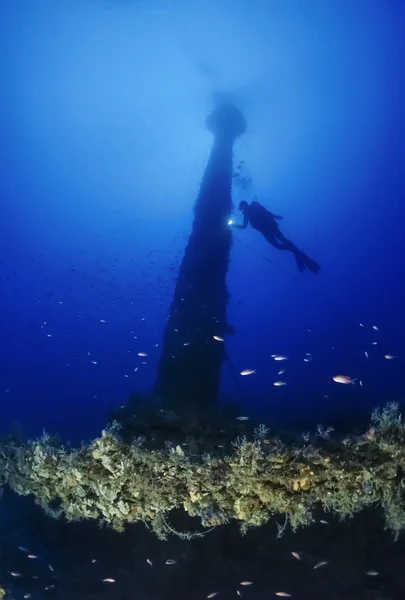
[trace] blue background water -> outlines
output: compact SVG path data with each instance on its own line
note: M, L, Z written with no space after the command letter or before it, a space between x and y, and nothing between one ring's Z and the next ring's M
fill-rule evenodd
M154 381L161 339L176 276L193 218L192 209L213 139L203 125L217 91L230 93L244 112L249 130L235 145L235 168L241 159L253 184L246 190L234 187L234 203L257 196L270 209L285 216L280 229L323 266L319 275L297 273L292 255L274 250L254 229L235 233L229 275L229 319L237 331L225 341L236 370L255 368L255 376L240 379L237 390L229 367L223 367L223 398L242 393L246 409L305 414L310 420L324 418L404 396L405 287L403 281L405 250L404 223L403 138L400 22L402 2L316 1L307 6L300 2L200 3L123 2L18 0L1 4L2 19L6 26L5 168L2 186L3 205L1 283L2 350L0 366L1 428L20 421L28 433L50 428L71 437L94 436L104 424L108 407L125 403L131 391L150 391ZM362 379L363 387L336 385L331 377L341 373ZM274 388L278 368L287 364L286 387ZM289 363L273 363L270 354L287 354ZM148 352L147 364L141 365L137 351ZM313 362L304 363L305 352L312 352ZM384 360L384 353L394 354L395 361Z
M5 103L0 115L3 138L1 194L0 277L1 286L0 431L19 426L29 436L46 429L78 442L100 434L110 408L125 404L131 391L147 392L153 387L164 325L193 216L192 209L213 141L203 124L217 92L230 93L247 118L248 131L235 145L234 164L245 161L244 174L253 180L249 189L233 188L234 203L257 196L269 209L284 216L281 231L322 265L320 274L298 273L292 255L274 250L255 230L235 231L228 281L230 296L228 317L236 332L225 340L235 370L256 369L255 375L234 379L228 364L223 365L223 401L243 398L242 413L255 416L264 413L286 426L314 426L321 421L351 427L366 419L373 407L404 396L405 293L403 63L403 1L360 0L172 2L101 0L4 0L0 6L3 32ZM95 524L77 525L50 522L29 504L9 494L2 500L1 584L16 584L8 571L19 568L28 577L30 567L16 546L25 544L41 555L42 567L50 577L46 561L56 560L61 598L132 598L133 590L156 590L147 597L201 598L221 584L228 589L243 577L254 579L258 596L289 587L296 597L356 600L384 597L359 595L366 568L385 568L384 598L402 598L404 546L394 546L375 514L331 528L320 525L274 542L275 532L254 532L242 540L230 526L195 544L163 545L146 532L100 533ZM85 596L84 587L112 574L118 578L122 593L96 588ZM324 557L331 561L331 571L321 573L304 570ZM308 563L290 565L290 551L305 548ZM339 373L360 379L354 385L339 385L331 379ZM169 555L185 564L168 574L162 566ZM146 571L145 556L150 556L161 571ZM17 599L35 583L21 580ZM287 354L288 362L275 363L270 354ZM272 384L281 377L289 385L278 388ZM139 351L150 354L141 365Z

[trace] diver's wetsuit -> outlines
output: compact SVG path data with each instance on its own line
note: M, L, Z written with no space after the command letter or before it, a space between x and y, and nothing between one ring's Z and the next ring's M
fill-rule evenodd
M282 250L289 250L294 254L298 268L301 272L306 268L315 273L319 272L320 267L317 263L309 258L301 251L289 240L284 236L280 230L276 219L282 219L282 217L275 215L269 211L257 201L253 201L250 205L246 202L241 203L240 208L244 215L244 221L242 225L235 225L236 228L245 229L249 222L254 229L261 232L265 239L276 248Z

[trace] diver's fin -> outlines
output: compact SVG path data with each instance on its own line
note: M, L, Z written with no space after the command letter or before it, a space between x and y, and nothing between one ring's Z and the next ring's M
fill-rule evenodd
M303 252L303 258L305 267L309 270L314 273L318 273L320 269L320 265L315 261L311 259L306 255Z

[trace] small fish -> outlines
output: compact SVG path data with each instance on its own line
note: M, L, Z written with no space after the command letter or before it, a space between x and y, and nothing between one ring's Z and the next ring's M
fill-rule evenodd
M362 322L361 323L360 321L359 326L365 328L366 326L366 324Z
M32 559L36 559L39 557L36 555L32 554L28 554L28 558Z
M370 344L375 345L379 344L378 343L377 341L374 341Z
M240 375L244 376L254 374L256 371L253 369L246 369L242 371L241 370Z
M392 360L396 357L390 354L387 354L383 357L386 357L384 358L388 360Z
M369 359L369 355L367 351L364 352L364 353L367 359Z
M359 380L359 383L360 387L363 387L363 383L362 380Z
M288 358L287 356L279 355L272 355L273 359L276 361L281 361L288 360Z
M102 323L106 323L106 320L102 319L100 319L101 324Z
M326 520L322 519L319 521L320 523L326 525L330 523Z
M314 567L314 569L317 569L328 564L330 562L328 561L321 561L317 563Z
M50 571L54 572L54 569L51 564L48 564L48 567Z
M245 416L240 416L236 417L236 420L242 421L246 421L249 420L249 417Z
M95 365L99 364L97 362L97 361L90 361Z
M305 362L310 363L308 362L312 362L312 358L307 357L303 359L304 361Z
M368 570L370 571L365 571L365 574L371 576L378 576L379 574L379 572L375 570Z
M143 352L138 352L138 356L143 357L147 357L148 355L147 353Z
M242 581L241 580L240 585L244 586L248 586L253 584L253 582L249 581Z
M374 325L373 324L372 328L377 331L379 331L379 330L378 326Z
M29 553L29 551L26 547L22 546L18 546L18 549L23 552Z
M286 372L286 369L281 369L278 371L278 375L281 375Z
M285 592L276 592L275 595L280 597L284 597L288 598L292 597L292 594Z
M30 593L28 593L23 596L24 599L28 599L32 597L32 594Z
M225 341L223 337L215 335L214 334L213 339L220 342L224 342Z
M173 559L168 559L164 562L168 565L172 565L176 564L177 561Z
M333 377L333 381L343 384L354 384L356 380L351 378L351 377L344 375L337 375Z
M211 593L207 595L208 600L209 599L213 598L219 594L219 592L211 592Z
M96 560L98 559L94 558L91 560L92 564L94 564L98 561Z
M279 387L287 385L288 384L284 381L277 381L273 383L274 386Z
M111 578L105 578L100 581L104 582L109 583L114 583L115 581L115 579Z
M10 574L14 577L20 577L22 576L21 573L14 571L10 571Z
M56 587L55 584L51 584L44 587L46 588L43 588L47 591L51 589L54 589Z
M146 560L146 561L148 565L152 566L153 563L152 562L148 557Z
M184 345L182 346L190 346L190 342L186 342L182 344Z
M298 560L301 560L301 557L299 553L297 552L291 552L292 556Z

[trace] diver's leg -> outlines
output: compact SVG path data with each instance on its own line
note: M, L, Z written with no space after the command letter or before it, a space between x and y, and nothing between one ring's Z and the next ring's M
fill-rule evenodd
M279 231L277 233L277 238L281 240L287 248L294 252L298 267L301 272L303 270L302 265L311 271L317 273L320 269L320 265L308 257L305 253L301 251L289 240Z
M299 252L299 249L289 240L285 237L279 229L278 229L275 235L276 238L282 242L284 249L290 250L290 251L294 253Z
M287 249L284 245L277 241L274 235L270 234L263 233L263 235L268 242L276 248L279 249Z
M278 228L275 236L282 242L277 242L283 249L291 251L294 255L296 262L298 268L301 273L305 270L305 263L304 256L296 246L289 240L283 235Z
M304 271L305 265L303 258L299 250L281 234L278 230L276 234L267 234L263 232L265 239L272 245L276 248L282 250L287 250L292 251L294 255L296 260L297 266L300 272ZM275 238L282 238L282 243Z

